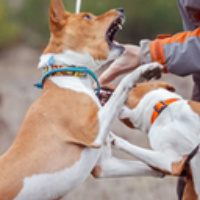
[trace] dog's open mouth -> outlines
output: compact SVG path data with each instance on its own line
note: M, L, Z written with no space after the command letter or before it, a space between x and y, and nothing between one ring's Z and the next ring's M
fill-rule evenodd
M115 43L113 43L115 35L116 35L117 31L122 29L122 25L123 25L125 21L125 17L123 14L115 20L111 25L108 30L106 34L106 38L109 45L111 46Z
M115 90L108 87L101 87L100 93L98 97L100 102L103 107L108 100L109 100L112 95L114 91Z

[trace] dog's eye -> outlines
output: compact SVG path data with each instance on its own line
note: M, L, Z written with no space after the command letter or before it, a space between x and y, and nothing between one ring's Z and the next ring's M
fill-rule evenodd
M84 14L84 19L91 20L92 19L91 16L90 16L86 14L85 16Z

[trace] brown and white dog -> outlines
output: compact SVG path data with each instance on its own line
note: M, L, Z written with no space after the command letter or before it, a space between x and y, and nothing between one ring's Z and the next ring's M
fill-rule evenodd
M112 142L114 146L132 155L157 171L161 171L167 174L179 176L185 174L186 185L182 199L185 200L200 200L200 174L199 170L200 162L200 152L198 147L200 142L200 103L192 101L185 100L179 95L174 92L175 88L167 83L163 82L150 82L148 83L142 83L137 85L130 93L128 99L119 116L122 121L131 128L136 128L147 134L148 134L149 141L153 151L136 146L112 134Z
M123 79L117 90L105 106L101 107L99 101L94 92L92 82L88 76L84 74L55 74L46 78L43 84L43 92L41 97L37 101L33 103L25 117L15 141L11 147L4 155L0 157L0 200L54 200L60 199L83 182L93 170L94 175L98 173L98 160L103 158L104 143L108 134L113 121L126 99L131 88L137 81L141 80L143 75L147 75L150 78L161 73L162 67L155 63L150 65L145 65L135 71ZM77 67L82 66L86 67L93 71L97 70L104 64L120 56L123 52L123 48L113 43L113 39L116 32L121 25L124 19L124 14L122 9L112 10L102 15L97 17L89 13L70 14L65 10L61 0L51 0L50 11L50 24L51 36L50 41L42 56L38 67L45 72L55 68L73 65ZM119 161L115 161L125 167L120 170L124 173L124 169L128 168L126 175L132 174L134 170L138 173L144 164L138 166L133 162L126 163ZM149 175L159 175L159 173L149 171ZM53 55L54 59L49 62Z

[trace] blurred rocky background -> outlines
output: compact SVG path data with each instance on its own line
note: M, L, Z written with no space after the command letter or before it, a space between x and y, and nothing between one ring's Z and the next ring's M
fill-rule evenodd
M36 67L43 49L48 42L49 37L48 20L48 10L50 0L1 0L0 3L0 154L4 153L12 143L16 135L25 114L32 102L40 96L41 91L34 87L33 84L39 81L41 77L41 73ZM117 40L122 43L131 43L138 44L140 39L148 38L153 39L159 34L173 34L182 30L182 26L175 0L154 0L150 1L146 0L97 0L93 1L89 0L83 0L82 11L92 12L97 15L105 12L110 9L114 8L123 7L126 12L126 22L123 29L117 37ZM88 180L66 198L68 200L127 200L131 199L138 200L176 200L176 183L177 179L172 177L167 177L163 179L144 177L135 177L116 179L96 180L89 176ZM149 149L147 137L138 131L131 131L116 121L113 127L115 133L134 143ZM162 79L172 84L177 88L177 92L186 98L190 98L192 90L192 84L191 77L177 77L167 73ZM74 12L75 8L75 0L64 0L64 4L69 12ZM130 157L116 150L114 154L119 157L130 159Z

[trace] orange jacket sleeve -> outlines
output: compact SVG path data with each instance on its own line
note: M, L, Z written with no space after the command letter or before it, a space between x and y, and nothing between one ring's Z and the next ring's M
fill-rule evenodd
M173 36L165 38L166 39L157 39L151 42L150 43L150 51L151 57L153 61L157 61L165 66L165 71L169 71L175 74L183 76L186 75L195 73L200 72L200 27L192 31L188 31L179 33Z

